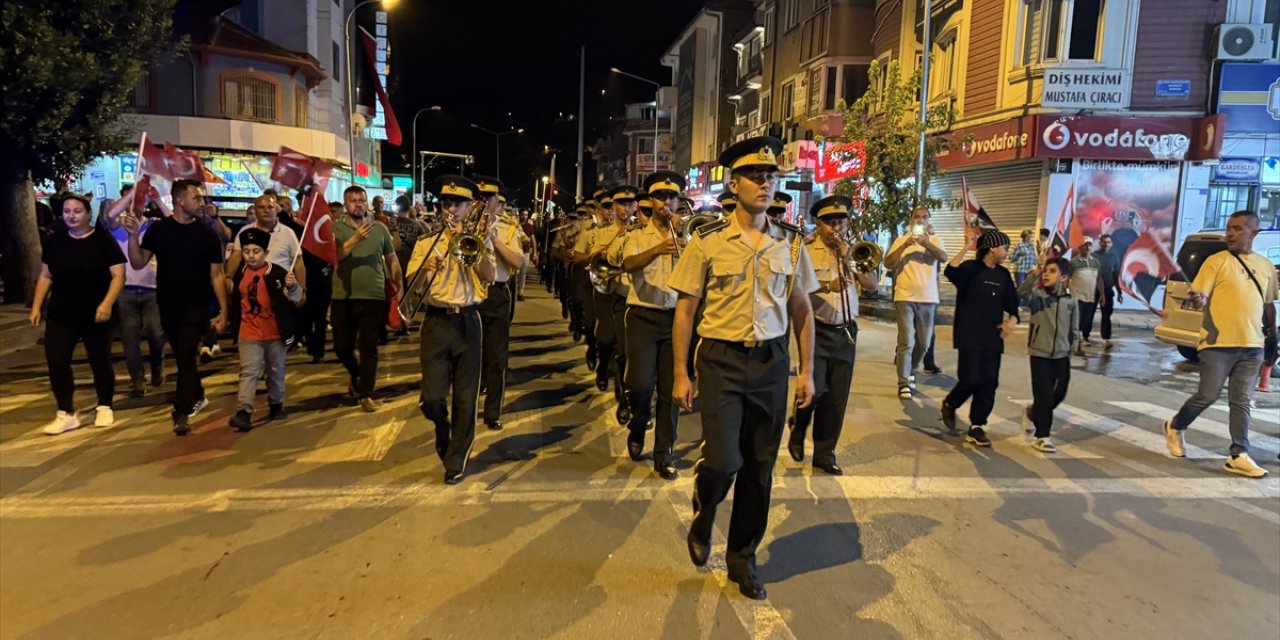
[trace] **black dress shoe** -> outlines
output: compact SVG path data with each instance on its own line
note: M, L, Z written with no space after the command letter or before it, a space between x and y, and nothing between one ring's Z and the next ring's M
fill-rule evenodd
M601 378L602 377L597 377L595 385L598 390L603 392L608 391L609 385L609 381L607 377Z
M503 429L503 425L501 421L494 421L492 422L487 422L486 425L490 430L495 431L500 431Z
M789 453L793 460L797 462L803 462L805 458L803 441L799 442L789 439L787 447Z
M687 546L691 561L696 566L701 567L706 565L709 559L711 548L711 544L709 539L705 540L700 539L695 533L692 527L687 537Z
M644 444L642 440L638 442L628 439L627 444L627 450L631 460L638 462L642 460Z
M615 412L615 417L620 425L628 426L632 418L632 414L628 406L623 405L619 405Z
M677 469L669 463L661 463L655 465L655 470L661 478L668 480L672 480L679 477L679 473Z
M589 369L593 371L597 369L598 362L596 354L593 349L589 349L586 355L586 363Z
M843 476L843 470L836 462L826 462L820 463L815 461L813 465L815 469L821 470L833 476Z
M753 600L763 600L767 598L767 591L761 581L753 575L743 576L736 576L730 575L729 579L738 585L740 593L746 597Z
M179 415L174 420L173 431L176 436L187 436L191 431L187 415Z
M452 485L459 484L463 478L463 471L446 471L444 477L445 484Z
M576 343L580 341L582 337L582 332L580 328L574 326L573 331L573 341Z

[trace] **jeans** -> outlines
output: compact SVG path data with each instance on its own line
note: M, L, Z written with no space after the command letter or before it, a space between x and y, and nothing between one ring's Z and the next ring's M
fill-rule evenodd
M378 361L378 343L380 332L384 329L388 313L388 303L384 300L333 300L331 311L335 353L352 378L352 386L360 398L371 398L374 390ZM359 361L355 356L358 347Z
M944 401L953 409L957 409L972 397L969 414L971 427L981 427L986 425L995 402L995 396L999 383L999 377L1002 354L1000 348L987 348L983 349L959 349L957 372L958 382Z
M1104 298L1101 302L1101 335L1103 340L1110 340L1112 336L1112 315L1114 311L1115 297L1115 289L1106 289Z
M530 256L527 254L524 255L524 263L518 271L515 280L515 292L517 296L523 296L526 284L529 268Z
M111 407L114 391L114 373L110 361L110 348L112 336L111 323L92 323L69 325L50 319L46 321L45 342L44 346L50 381L57 405L58 410L74 414L74 376L72 370L73 351L77 343L83 340L88 361L93 374L98 406Z
M208 309L206 304L179 303L168 307L161 305L160 310L162 327L173 353L177 370L176 391L173 402L173 417L189 414L196 403L206 397L197 366L197 356L204 336L209 326Z
M1027 278L1030 272L1025 272L1019 271L1014 274L1015 284L1016 286L1020 287Z
M1094 316L1098 306L1097 302L1090 302L1078 301L1080 316L1079 327L1082 335L1082 339L1088 341L1093 327Z
M895 361L899 388L906 387L908 383L908 376L919 367L933 338L934 318L937 307L937 303L894 302L898 328Z
M1231 439L1230 452L1233 457L1248 452L1248 434L1251 418L1251 401L1263 354L1262 348L1206 348L1199 351L1201 364L1198 390L1183 405L1172 419L1171 428L1183 431L1208 407L1218 399L1224 382L1228 381L1229 427Z
M1065 400L1070 380L1070 359L1065 357L1054 359L1030 356L1030 368L1033 402L1029 410L1035 429L1035 438L1045 438L1050 437L1054 411Z
M286 348L281 340L260 341L241 339L239 343L239 357L240 361L239 384L237 399L237 409L251 414L259 378L265 369L267 373L268 403L273 406L284 404L285 388L285 366Z
M116 313L120 323L125 360L131 381L138 382L143 380L145 375L141 345L142 339L146 337L149 347L150 364L153 371L158 371L163 365L165 336L161 325L159 307L156 301L155 289L135 288L126 287L121 293L116 303Z

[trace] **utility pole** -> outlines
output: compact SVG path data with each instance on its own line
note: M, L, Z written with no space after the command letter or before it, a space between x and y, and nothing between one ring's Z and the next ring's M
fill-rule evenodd
M916 182L916 189L917 203L923 199L925 188L925 153L927 132L923 128L927 121L928 105L931 44L931 26L932 0L923 0L923 12L924 10L922 37L923 37L922 74L920 93L920 104L919 121L922 128L920 134L918 150Z
M580 48L580 86L578 112L577 170L576 177L576 199L581 200L583 196L584 145L585 95L585 44Z

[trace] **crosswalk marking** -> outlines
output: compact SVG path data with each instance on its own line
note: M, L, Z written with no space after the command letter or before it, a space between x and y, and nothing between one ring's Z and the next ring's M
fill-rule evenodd
M1167 446L1163 434L1154 433L1133 425L1123 423L1111 418L1069 405L1064 404L1059 406L1058 410L1066 413L1069 417L1069 423L1116 439L1162 456L1168 456ZM1223 458L1224 454L1212 452L1187 442L1185 452L1188 458L1197 459Z
M1146 402L1118 401L1109 401L1106 403L1128 411L1140 414L1148 415L1162 422L1169 419L1176 413L1178 409L1161 406ZM1210 434L1221 438L1230 439L1229 425L1225 422L1208 418L1203 414L1188 427L1193 430ZM1251 445L1275 453L1280 452L1280 439L1266 434L1259 433L1256 428L1250 430L1249 437ZM1259 418L1263 418L1256 409L1253 416L1255 426L1260 422L1268 422ZM1227 407L1219 407L1215 405L1210 409L1220 409L1227 412Z

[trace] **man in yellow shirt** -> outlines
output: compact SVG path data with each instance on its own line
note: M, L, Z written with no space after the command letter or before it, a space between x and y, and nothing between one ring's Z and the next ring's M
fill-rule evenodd
M1239 211L1229 216L1225 238L1227 250L1211 255L1204 261L1191 286L1190 299L1205 310L1198 347L1201 363L1199 389L1163 427L1170 456L1185 457L1184 432L1201 412L1217 400L1224 382L1228 380L1230 447L1231 456L1225 464L1225 471L1258 479L1268 474L1248 456L1248 434L1254 385L1262 361L1265 336L1276 331L1275 302L1277 298L1276 268L1266 258L1252 251L1253 241L1259 231L1259 218L1252 211Z

